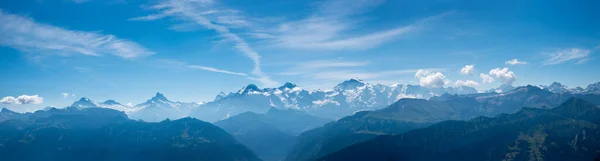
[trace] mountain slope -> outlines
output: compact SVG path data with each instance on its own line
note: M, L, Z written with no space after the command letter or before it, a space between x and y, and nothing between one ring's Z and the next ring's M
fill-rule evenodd
M567 100L572 95L568 93L554 93L532 86L524 86L508 92L503 93L460 95L450 95L448 94L437 97L433 97L429 100L413 99L402 99L390 106L381 110L371 111L359 112L352 116L346 117L320 128L308 131L300 135L296 144L286 159L291 161L302 160L313 160L350 145L371 139L379 135L386 135L397 134L446 120L465 120L480 116L495 116L502 113L513 113L518 111L522 107L530 107L541 108L554 107Z
M282 160L288 152L295 141L295 136L306 130L321 126L327 122L327 120L315 117L296 110L280 110L272 108L265 114L259 114L251 112L246 112L215 123L215 124L233 135L235 138L255 152L256 152L258 156L265 160Z
M7 121L5 120L19 119L23 119L27 118L27 114L21 114L10 110L5 108L2 108L0 111L0 122Z
M281 160L285 155L294 142L295 137L284 132L266 122L262 119L262 115L250 112L246 112L232 117L228 119L217 122L214 124L222 128L234 136L239 141L257 154L261 159L270 161Z
M3 161L46 161L50 160L73 161L85 160L92 161L98 161L113 160L117 161L134 160L160 161L181 160L259 160L253 153L223 130L208 123L189 118L172 121L165 121L158 123L149 123L129 120L123 112L102 108L93 108L81 109L69 108L67 109L51 109L47 111L38 111L34 113L26 120L14 119L0 123L0 155Z
M480 117L467 121L447 121L433 125L429 127L394 136L384 136L348 147L340 151L331 154L318 160L334 161L367 160L441 160L471 160L475 161L486 160L591 160L598 155L597 152L600 148L600 108L584 100L572 98L558 107L549 110L541 109L525 108L514 114L503 114L493 118Z

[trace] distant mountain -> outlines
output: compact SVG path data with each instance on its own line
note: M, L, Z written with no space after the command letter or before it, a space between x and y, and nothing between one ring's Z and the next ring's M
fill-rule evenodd
M247 148L235 140L235 138L223 130L206 122L188 118L172 121L167 120L157 123L147 123L128 119L125 113L110 109L102 108L86 108L82 109L72 108L59 109L53 108L46 111L37 111L26 119L16 119L0 122L0 155L3 161L45 161L49 160L76 161L84 160L89 161L124 160L166 161L177 160L183 161L190 160L212 160L216 161L231 160L255 161L260 160Z
M128 113L138 110L134 107L130 106L121 104L113 100L109 100L102 102L96 102L91 100L91 99L84 97L83 97L71 105L70 104L69 108L83 109L88 108L107 108L125 112Z
M480 116L495 116L502 113L514 113L518 111L523 107L543 108L556 107L574 95L567 93L553 93L534 86L524 86L505 93L494 93L459 95L453 95L447 94L436 97L432 97L430 100L414 99L401 99L387 108L374 111L369 111L359 112L353 115L328 124L321 128L314 129L301 134L296 144L286 159L295 161L312 160L322 157L329 153L334 152L350 145L371 139L379 135L388 135L397 134L446 120L465 120ZM592 100L600 100L600 95L592 95L582 98Z
M327 120L315 117L296 110L280 110L272 108L265 114L259 114L251 112L247 112L230 117L227 119L216 122L215 124L233 135L235 138L255 152L258 156L264 160L282 160L295 142L295 136L300 133L306 130L321 126L329 121Z
M259 88L258 86L251 84L242 88L238 92L229 94L221 93L215 97L214 101L202 105L198 108L193 110L189 115L200 119L212 122L224 119L234 115L249 111L257 113L265 113L272 107L280 109L293 109L303 111L322 118L335 119L350 115L356 111L380 109L389 105L401 98L428 98L441 95L445 93L456 94L462 94L477 93L476 89L469 87L427 88L413 85L405 85L397 84L392 86L388 86L379 84L370 84L358 79L350 79L337 85L331 90L321 90L309 91L301 88L295 84L289 82L277 88Z
M156 93L156 95L150 99L143 103L135 105L136 110L128 113L129 117L133 119L139 119L150 122L158 122L167 119L177 119L187 117L190 112L193 108L195 108L200 105L196 103L177 102L167 99L164 95L160 93Z
M555 93L562 93L581 94L600 94L600 82L588 85L585 89L580 87L570 88L557 82L553 82L552 84L545 86L547 85L539 85L539 87L545 90Z
M515 89L517 87L515 87L510 84L502 84L500 87L491 89L486 91L486 93L502 93L510 91Z
M261 114L257 114L252 112L246 112L215 123L218 126L222 128L234 136L239 141L257 154L262 159L272 161L281 160L294 143L295 137L288 134L275 127L269 123L264 121Z
M318 160L331 161L350 161L354 160L391 161L397 160L405 161L416 160L420 161L435 160L458 160L463 161L498 160L554 160L558 161L569 160L592 160L599 155L600 147L600 108L595 105L581 99L571 98L558 107L551 109L524 108L515 114L503 114L492 118L486 117L479 117L466 121L445 121L423 129L414 130L403 134L382 136L371 140L353 145L342 150L328 155Z
M600 94L600 82L599 82L592 84L588 85L586 89L585 89L587 93Z
M0 122L7 121L5 120L19 119L23 119L27 118L27 115L25 114L18 113L5 108L2 108L0 111Z

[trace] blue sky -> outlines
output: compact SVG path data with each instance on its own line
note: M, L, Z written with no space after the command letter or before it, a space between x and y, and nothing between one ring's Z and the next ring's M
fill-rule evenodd
M240 1L226 0L4 0L0 2L0 73L0 97L13 97L17 100L35 100L0 105L25 111L51 106L65 106L83 95L98 101L115 98L119 102L137 104L160 92L173 100L184 101L211 101L218 92L233 92L250 83L265 87L275 87L289 81L308 89L328 89L347 79L357 77L371 83L394 84L418 84L429 87L467 85L482 89L494 88L502 84L525 85L549 84L556 81L571 87L582 86L600 81L598 57L600 50L600 2L591 0L561 1L464 1L440 0L413 2L390 0L290 0L284 1L262 0Z

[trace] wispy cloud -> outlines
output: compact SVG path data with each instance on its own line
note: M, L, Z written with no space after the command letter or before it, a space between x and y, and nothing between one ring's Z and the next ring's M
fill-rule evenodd
M106 54L112 54L124 58L133 58L150 55L155 53L134 42L128 40L120 39L113 35L105 35L98 32L90 32L70 30L54 26L39 23L30 18L12 14L0 10L0 38L0 45L7 46L17 49L24 52L33 53L65 55L79 54L93 56L100 56Z
M188 65L185 67L193 69L198 69L208 71L220 73L235 75L245 76L249 76L248 75L244 73L234 72L226 70L219 69L211 67L202 66L196 65Z
M256 80L267 86L274 86L278 84L277 82L271 79L261 70L260 55L241 37L229 29L241 26L248 26L249 24L244 22L241 16L234 16L228 15L237 11L218 6L215 1L211 0L163 0L149 7L149 9L156 11L157 13L141 17L132 18L131 20L153 20L170 17L178 20L182 20L186 23L193 23L202 26L202 27L216 31L222 38L234 43L235 44L234 48L252 60L254 65L252 72L253 76L251 79Z
M64 97L63 98L75 97L76 95L72 93L63 92L60 94Z
M320 60L314 60L316 61L311 61L302 63L297 65L296 68L299 70L305 70L320 69L331 68L350 67L360 67L365 66L369 64L368 62L360 61L362 62L350 61L340 61Z
M590 54L590 50L577 48L572 48L570 49L566 49L550 54L550 58L541 63L543 64L541 65L552 65L561 64L566 62L573 61L577 64L581 64L587 62L589 59Z
M158 61L159 66L164 67L175 67L180 68L195 69L207 71L212 72L228 74L232 75L245 76L249 76L245 73L235 72L227 70L221 69L216 68L212 67L197 65L187 64L187 63L175 60L165 59L160 59L156 61Z
M415 31L419 29L428 22L436 20L453 13L454 12L448 12L433 16L424 18L411 24L383 30L384 31L374 31L369 33L355 34L351 34L357 29L362 27L360 15L371 10L384 2L381 0L374 0L370 1L364 0L329 0L318 4L313 14L303 19L284 22L279 24L275 24L276 28L263 29L253 32L254 38L260 38L268 40L268 44L272 44L275 46L285 48L310 49L339 50L346 50L350 49L355 50L368 49L376 47L395 39L402 35Z
M528 63L529 62L520 61L517 59L513 59L511 60L505 61L505 64L508 65L523 65Z
M0 103L9 104L39 104L43 103L43 98L37 95L22 95L17 97L9 96L3 97L0 101Z

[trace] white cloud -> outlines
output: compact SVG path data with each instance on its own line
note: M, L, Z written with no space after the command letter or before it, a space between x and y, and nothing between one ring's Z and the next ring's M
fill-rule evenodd
M495 81L495 79L489 75L482 73L480 73L480 77L481 77L483 83L491 83Z
M0 38L0 45L7 46L17 49L24 52L46 54L66 55L79 54L93 56L99 56L105 54L111 54L125 58L132 58L154 54L155 53L134 42L128 40L120 39L113 35L105 35L98 32L90 32L70 30L54 26L38 23L30 18L6 13L0 10Z
M444 75L442 73L438 72L432 72L425 70L418 70L415 75L415 77L419 79L419 84L424 87L433 88L440 88L444 86L448 81Z
M63 98L75 97L75 94L70 93L72 94L70 94L66 92L64 92L60 94L64 97Z
M505 64L508 65L523 65L529 63L527 62L520 61L517 59L513 59L511 60L505 61Z
M554 65L564 63L570 61L575 61L576 64L581 64L586 62L589 60L590 50L584 49L574 48L570 48L572 49L566 49L550 54L550 58L541 63L543 64L541 65Z
M466 75L471 75L475 70L474 65L465 65L461 70L461 72L460 70L461 74Z
M21 95L16 98L12 96L7 96L1 99L0 102L0 103L9 104L39 104L43 103L43 98L37 95Z
M208 71L222 73L234 75L247 76L248 76L247 74L243 73L229 71L215 68L211 67L208 67L196 65L188 65L185 67L193 69L198 69Z
M507 84L512 84L516 79L516 75L511 70L510 72L508 68L498 68L490 70L489 74L490 76L500 80L502 83Z
M234 48L252 60L254 67L252 71L253 76L249 78L260 82L265 86L274 86L278 84L276 81L271 80L269 76L262 72L260 65L260 56L243 38L232 32L230 28L240 27L238 22L242 22L242 16L231 16L232 13L237 13L240 11L224 8L219 6L212 0L163 0L154 5L153 5L148 8L157 12L157 13L141 17L132 18L131 20L154 20L164 18L171 17L177 20L182 20L186 23L190 23L200 25L207 29L214 30L224 39L235 44ZM242 26L251 26L244 22ZM224 16L230 16L226 18L221 18Z
M467 80L465 81L461 80L457 80L455 83L456 86L465 86L474 87L479 86L479 83L475 81L471 80Z

